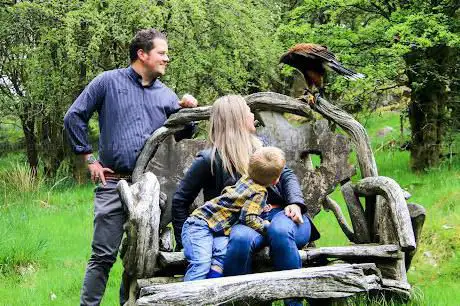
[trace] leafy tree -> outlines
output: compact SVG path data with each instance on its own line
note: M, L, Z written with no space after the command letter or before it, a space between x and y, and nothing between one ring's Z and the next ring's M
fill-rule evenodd
M0 110L3 115L17 116L23 127L29 163L35 172L40 160L49 176L53 176L65 158L71 156L63 134L62 119L66 110L90 80L103 71L128 66L128 45L135 32L141 28L155 27L168 33L172 61L164 81L179 94L189 92L197 97L201 103L210 103L218 96L228 93L237 92L242 94L268 89L273 81L272 77L281 47L273 38L279 19L280 8L275 1L253 2L238 0L167 0L161 1L139 0L89 0L85 1L69 0L13 1L0 7L0 39L0 74L3 80L0 84Z
M382 91L406 84L412 89L412 96L409 112L412 133L411 160L413 169L420 170L438 165L446 132L446 128L455 116L458 120L458 99L458 49L460 45L459 23L459 2L454 0L434 0L430 1L416 0L312 0L303 2L290 11L284 23L279 29L279 35L286 47L298 42L314 42L327 45L347 65L367 75L367 79L352 83L334 76L329 81L329 98L340 102L344 107L354 111L375 106L367 101L376 101Z
M172 60L166 80L171 86L181 93L188 91L199 97L202 102L209 103L219 96L229 93L240 93L244 94L256 91L268 89L273 81L277 64L277 59L282 49L280 44L272 39L279 19L279 7L273 4L256 1L251 2L238 0L234 1L216 0L207 1L199 0L173 0L166 3L169 14L165 21L164 27L169 36Z
M24 133L27 156L32 171L36 174L39 156L39 145L40 141L37 135L40 122L46 104L34 96L34 92L29 87L30 83L34 85L39 82L31 71L30 67L37 63L36 59L42 43L41 39L42 35L56 25L56 19L46 8L36 3L22 2L13 5L0 8L0 43L0 73L2 80L0 87L1 92L0 103L0 109L3 115L14 115L19 119Z

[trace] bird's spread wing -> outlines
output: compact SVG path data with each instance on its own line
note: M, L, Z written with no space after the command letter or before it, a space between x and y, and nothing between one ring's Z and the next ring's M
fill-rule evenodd
M305 60L312 60L321 61L323 65L329 67L341 75L348 79L354 80L365 77L363 74L354 72L354 71L343 66L337 59L334 54L327 49L327 47L321 45L308 43L302 43L294 46L285 54L281 57L280 62L290 65L292 65L292 58L298 57L299 55L305 57Z
M334 54L329 51L328 51L327 47L321 45L308 43L301 43L303 44L298 44L289 50L290 52L294 52L295 53L313 57L320 58L326 61L335 61L337 60Z

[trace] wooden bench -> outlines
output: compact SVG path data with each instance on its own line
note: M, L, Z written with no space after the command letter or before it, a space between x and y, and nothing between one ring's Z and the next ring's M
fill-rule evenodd
M133 184L129 186L126 181L121 181L118 187L122 200L129 212L129 220L125 225L126 234L121 251L125 271L124 277L129 297L128 305L212 305L237 302L256 303L292 297L305 297L319 299L342 298L365 292L380 291L410 298L410 285L407 281L406 273L416 249L416 243L421 233L425 217L425 211L421 205L405 202L410 196L391 178L379 176L366 131L352 116L320 97L312 107L299 100L275 93L265 92L244 97L252 110L257 113L264 126L258 129L258 134L269 139L272 145L280 147L285 151L288 163L299 178L308 208L309 215L314 218L323 208L333 212L343 232L351 243L350 246L299 249L302 261L307 268L271 273L267 249L263 250L254 257L255 274L183 283L178 275L183 275L187 263L182 253L172 251L172 232L168 225L171 220L171 199L178 183L198 152L206 146L204 140L186 140L176 143L171 135L182 128L187 122L209 119L210 106L182 110L170 117L163 127L157 130L146 143L138 159L133 176ZM338 204L328 196L339 185L350 216L351 227L347 222ZM354 183L350 179L355 173L355 166L348 164L351 147L355 150L362 179ZM309 122L294 128L281 113L291 113L308 118ZM332 123L338 125L343 132L334 132L330 127ZM203 204L202 198L198 198L194 203ZM331 261L341 263L331 265Z

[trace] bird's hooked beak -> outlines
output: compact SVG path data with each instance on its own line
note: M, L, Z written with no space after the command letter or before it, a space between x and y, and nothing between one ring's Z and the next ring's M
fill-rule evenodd
M279 64L287 64L287 63L289 60L291 56L291 53L289 52L287 52L285 53L281 56L279 60Z

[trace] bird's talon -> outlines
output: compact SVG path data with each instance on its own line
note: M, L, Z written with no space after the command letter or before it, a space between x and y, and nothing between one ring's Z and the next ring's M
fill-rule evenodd
M316 98L313 94L309 93L308 93L301 96L300 100L305 102L309 105L311 105L315 104L316 100Z

